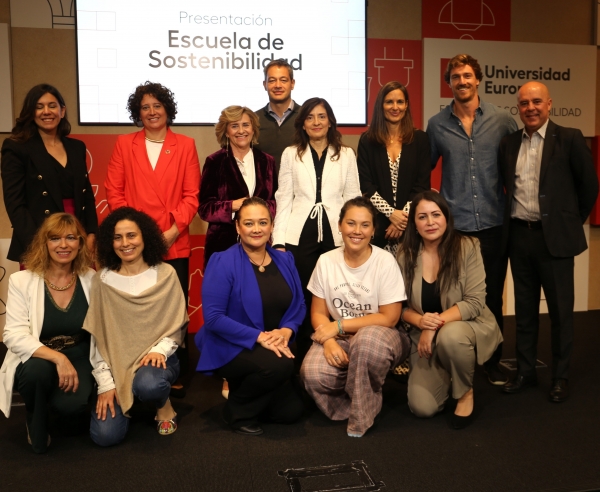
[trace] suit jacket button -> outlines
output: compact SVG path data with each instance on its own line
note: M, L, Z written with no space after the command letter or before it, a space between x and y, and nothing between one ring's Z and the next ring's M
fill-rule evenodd
M43 179L42 175L38 175L37 178L38 180L42 180Z
M43 191L42 194L43 196L47 196L49 194L45 191Z
M46 210L44 211L45 215L49 215L50 213L50 211L48 210Z
M86 179L88 176L87 172L85 175Z
M85 206L84 207L83 205L82 210L85 210Z
M81 191L85 193L86 191L86 189L84 189Z

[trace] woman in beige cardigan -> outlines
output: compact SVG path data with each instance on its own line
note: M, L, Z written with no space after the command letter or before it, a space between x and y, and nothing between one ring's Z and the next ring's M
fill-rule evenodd
M156 407L156 424L159 435L170 435L177 430L176 414L169 399L170 390L179 373L179 362L175 353L183 338L188 321L186 305L176 272L172 266L162 261L167 247L163 234L153 219L143 212L127 207L121 207L112 212L99 227L97 238L97 260L102 267L92 279L90 306L83 328L93 335L99 354L92 362L94 375L98 388L98 395L91 421L90 434L96 445L107 446L117 444L124 439L128 429L129 413L135 397Z
M470 424L474 414L473 376L476 362L483 365L503 339L493 315L485 303L486 290L484 270L478 240L460 235L454 230L452 217L447 203L441 195L430 190L419 194L413 199L404 240L398 258L406 286L408 305L402 313L402 320L411 326L410 334L413 344L410 358L411 370L408 383L408 401L411 412L420 417L430 417L443 410L450 391L457 404L450 423L453 428L460 429Z

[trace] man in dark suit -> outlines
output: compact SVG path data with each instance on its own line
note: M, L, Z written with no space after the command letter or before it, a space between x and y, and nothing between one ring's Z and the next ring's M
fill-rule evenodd
M540 82L529 82L520 88L518 95L518 109L525 128L505 137L500 145L498 163L506 190L503 245L508 250L514 282L516 321L516 349L518 369L516 378L502 387L505 393L517 393L526 387L537 385L537 378L535 370L539 322L540 287L544 289L551 321L552 353L552 384L549 395L550 402L563 402L568 396L568 373L573 337L574 273L574 257L587 249L583 226L598 196L598 182L591 153L580 130L558 126L548 119L552 103L547 87Z

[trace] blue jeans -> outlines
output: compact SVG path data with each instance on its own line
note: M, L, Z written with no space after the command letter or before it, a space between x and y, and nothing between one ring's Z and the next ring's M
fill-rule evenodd
M178 357L174 354L167 359L167 369L149 366L141 366L135 374L132 385L133 395L140 401L154 403L157 408L162 408L168 400L171 386L176 380L179 374L179 364ZM115 418L107 411L106 421L100 420L94 410L91 417L90 436L95 443L101 446L110 446L120 443L126 436L129 425L129 418L124 416L120 407L115 400Z

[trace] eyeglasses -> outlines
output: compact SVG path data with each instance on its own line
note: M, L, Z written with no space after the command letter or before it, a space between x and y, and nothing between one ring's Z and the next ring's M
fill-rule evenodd
M68 243L79 242L79 240L80 236L76 236L71 234L70 235L64 236L52 236L47 240L50 242L54 244L58 244L63 239L65 239Z

